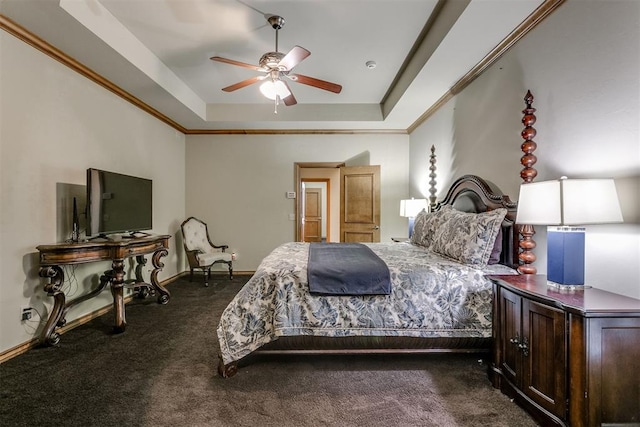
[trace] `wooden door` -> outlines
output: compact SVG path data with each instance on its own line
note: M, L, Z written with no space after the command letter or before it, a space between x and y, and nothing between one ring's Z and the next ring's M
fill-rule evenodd
M304 226L303 235L304 242L321 242L322 238L322 188L305 188L304 215L303 222Z
M529 341L524 342L521 351L523 359L522 389L526 395L539 405L558 417L564 420L566 412L566 354L567 350L565 340L566 333L565 318L563 311L528 300L524 299L522 305L522 336Z
M521 312L522 298L500 287L499 316L499 326L501 329L499 333L501 340L501 359L499 368L501 369L505 377L514 384L519 386L520 378L520 358L521 354L518 346L522 338L521 323Z
M625 317L619 317L586 319L588 335L586 346L579 349L572 349L571 354L579 352L586 352L588 359L587 377L588 381L588 411L585 415L589 420L583 425L596 426L604 425L619 426L640 426L640 355L638 351L640 347L640 317ZM571 341L578 341L573 336ZM577 343L571 342L572 347Z
M341 222L340 233L342 242L380 242L380 165L373 166L341 167L341 200L340 218Z

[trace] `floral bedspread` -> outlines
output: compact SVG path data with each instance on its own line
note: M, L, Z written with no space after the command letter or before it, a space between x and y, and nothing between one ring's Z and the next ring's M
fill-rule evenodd
M223 360L225 364L238 360L262 346L283 336L310 335L336 337L345 336L476 337L491 337L492 285L484 274L513 274L515 270L499 265L492 265L482 268L467 266L442 257L423 248L409 243L376 243L367 245L388 265L392 282L391 295L359 296L339 296L311 295L308 290L307 275L308 243L286 243L277 248L263 260L254 275L237 294L223 312L217 331Z

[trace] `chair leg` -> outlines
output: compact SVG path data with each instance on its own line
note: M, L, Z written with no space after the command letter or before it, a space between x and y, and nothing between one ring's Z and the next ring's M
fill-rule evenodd
M193 268L190 268L190 282L194 281L193 280Z
M205 274L205 287L207 287L209 286L210 272L210 267L206 269Z
M230 280L233 280L233 272L232 261L230 261L228 262L229 274Z

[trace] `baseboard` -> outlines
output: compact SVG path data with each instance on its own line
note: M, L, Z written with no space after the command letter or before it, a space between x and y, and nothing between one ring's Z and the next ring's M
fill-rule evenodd
M36 347L39 341L38 337L26 342L18 345L5 351L0 354L0 364L17 356L26 352L32 348Z
M56 330L59 334L63 334L98 317L103 315L113 309L113 305L110 304L106 306L84 315L67 323L66 325ZM24 353L33 348L37 347L39 344L39 336L26 342L4 351L0 355L0 364L17 356ZM165 287L179 278L188 274L188 272L182 272L160 282L163 287ZM124 298L125 304L131 301L134 297L134 295L129 295Z

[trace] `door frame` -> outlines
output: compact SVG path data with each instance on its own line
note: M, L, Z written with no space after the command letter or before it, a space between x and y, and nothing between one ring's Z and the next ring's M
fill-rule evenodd
M303 195L302 190L302 186L301 169L312 168L327 168L329 169L334 168L338 169L341 167L345 166L345 162L294 162L294 184L296 189L295 218L295 241L298 242L301 240L301 229L302 199ZM304 178L308 181L312 181L314 178ZM327 215L330 216L330 212L327 208ZM330 221L328 217L326 221Z

